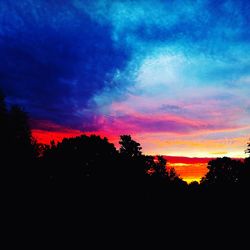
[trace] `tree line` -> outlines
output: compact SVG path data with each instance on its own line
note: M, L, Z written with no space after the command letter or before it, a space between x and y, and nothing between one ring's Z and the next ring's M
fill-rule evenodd
M188 185L185 181L183 181L173 168L168 168L166 159L162 155L156 156L144 155L140 144L132 139L130 135L121 135L119 143L121 148L116 149L114 145L105 138L95 135L88 136L84 135L72 138L66 138L56 144L53 140L49 145L38 144L33 138L29 124L29 116L18 106L7 107L4 96L0 94L0 137L2 182L14 189L22 187L48 189L62 189L69 190L74 188L87 196L91 196L102 195L102 197L110 197L114 198L125 197L132 197L150 199L178 193L184 194L197 193L201 193L205 190L219 190L223 189L232 190L246 190L250 184L250 141L247 145L246 153L249 156L242 160L237 160L226 157L214 159L209 162L207 166L208 170L207 174L202 178L200 183L194 182Z

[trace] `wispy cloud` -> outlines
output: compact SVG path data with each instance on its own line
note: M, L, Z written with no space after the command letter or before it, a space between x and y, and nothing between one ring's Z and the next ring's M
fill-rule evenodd
M63 127L73 131L96 132L108 135L113 138L119 133L130 133L141 140L147 152L164 152L160 144L175 137L183 137L184 145L179 144L179 148L171 145L170 151L188 152L188 144L191 148L189 154L216 152L232 152L237 156L242 148L239 143L234 148L213 149L217 139L226 138L249 138L250 55L246 52L250 51L249 13L250 5L249 1L202 1L176 0L172 1L154 0L143 1L99 0L90 1L70 0L63 4L59 1L34 1L25 0L12 2L4 1L0 2L0 83L11 103L16 102L24 106L34 120L45 120L58 125L48 126L43 122L44 130L50 132L61 131ZM191 137L200 145L200 149L192 144L184 143ZM200 140L209 141L208 146L203 148L200 144ZM42 130L42 125L35 129Z

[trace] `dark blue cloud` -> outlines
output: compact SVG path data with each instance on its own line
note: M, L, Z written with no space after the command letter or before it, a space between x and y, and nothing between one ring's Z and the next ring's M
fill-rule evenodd
M90 99L104 88L116 70L124 67L128 58L128 52L115 47L111 39L111 29L108 24L100 24L90 19L89 15L78 9L68 1L51 1L33 0L11 1L6 0L0 2L0 86L6 94L10 102L16 102L20 104L30 113L33 118L45 119L76 128L83 128L85 119L88 124L94 115L95 108L90 106Z
M237 1L219 1L205 0L201 1L181 0L168 1L162 0L140 0L136 1L126 0L14 0L1 0L0 5L0 87L4 89L10 103L17 102L26 108L33 118L52 121L72 128L94 130L98 128L98 112L108 115L110 104L118 99L127 98L123 91L123 86L127 87L127 93L146 97L150 96L166 105L161 107L161 111L182 114L189 109L178 109L179 105L174 106L175 99L191 103L196 96L195 92L199 92L200 99L207 99L219 91L223 92L236 89L239 97L249 91L241 82L249 82L249 55L248 55L250 35L250 2L241 0ZM169 97L173 100L168 103ZM135 100L134 107L138 106Z

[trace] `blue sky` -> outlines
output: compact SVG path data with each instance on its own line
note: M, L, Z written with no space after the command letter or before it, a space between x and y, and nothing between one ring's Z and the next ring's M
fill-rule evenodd
M3 0L0 5L0 86L6 94L8 102L23 105L34 121L34 129L49 130L48 123L69 129L87 132L98 132L113 136L125 133L131 134L142 143L144 150L149 153L165 153L177 155L210 156L221 152L229 156L242 156L250 133L250 53L250 5L249 1L150 1L106 1L56 0L52 1L32 0L13 1Z

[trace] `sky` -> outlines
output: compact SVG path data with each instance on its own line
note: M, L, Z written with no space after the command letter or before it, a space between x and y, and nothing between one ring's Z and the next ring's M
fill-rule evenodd
M0 0L0 87L7 97L8 104L18 103L29 113L34 136L40 141L48 143L51 139L60 140L64 137L95 133L108 137L116 146L120 134L129 134L142 145L145 154L209 158L226 156L239 158L246 156L244 152L250 133L250 1L176 0L171 1L155 0L131 1L105 0Z

